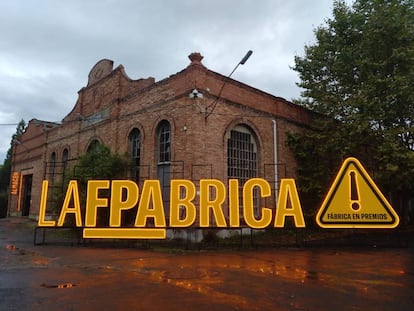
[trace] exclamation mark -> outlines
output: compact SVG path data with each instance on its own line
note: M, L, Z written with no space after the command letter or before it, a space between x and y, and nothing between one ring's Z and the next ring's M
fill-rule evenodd
M356 175L355 171L351 171L349 172L350 182L350 196L351 208L355 211L359 210L360 209L359 196L357 184Z

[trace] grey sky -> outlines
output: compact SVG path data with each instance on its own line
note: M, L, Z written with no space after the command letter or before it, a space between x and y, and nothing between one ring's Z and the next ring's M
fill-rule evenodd
M304 45L314 43L313 30L331 16L333 0L259 0L170 0L69 0L65 1L41 0L0 0L0 163L2 163L9 145L11 136L15 131L16 125L22 117L26 122L33 118L49 121L59 121L75 106L78 90L86 86L89 70L102 58L112 59L115 66L122 64L131 79L154 77L157 82L185 68L189 63L187 56L192 52L200 52L204 57L204 66L227 76L248 50L253 50L253 56L233 74L233 78L269 93L291 100L300 96L300 90L294 83L299 81L296 73L290 69L295 55L303 55Z

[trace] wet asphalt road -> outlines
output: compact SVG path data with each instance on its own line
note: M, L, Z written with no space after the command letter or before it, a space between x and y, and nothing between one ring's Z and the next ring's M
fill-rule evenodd
M160 251L131 248L114 248L91 246L45 245L33 247L33 230L24 219L0 219L0 310L245 310L414 310L414 248L389 249L367 248L314 248L231 251Z

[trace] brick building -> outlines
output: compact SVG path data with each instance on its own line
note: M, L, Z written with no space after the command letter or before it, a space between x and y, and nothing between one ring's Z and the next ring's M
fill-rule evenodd
M163 188L164 199L168 201L168 187L170 179L189 179L196 184L200 179L213 178L226 182L228 178L237 178L242 182L253 177L265 178L275 188L282 177L295 178L295 160L286 143L287 133L302 131L310 122L311 112L282 98L274 96L210 70L202 64L202 55L193 52L189 57L191 62L185 69L157 83L154 78L133 80L128 77L122 65L113 69L113 61L105 59L98 62L90 71L87 85L81 89L75 107L59 123L31 120L25 132L15 144L12 160L12 175L9 214L36 218L38 214L42 179L59 179L69 162L84 154L98 143L103 144L122 155L127 154L134 169L125 173L125 178L136 179L139 184L146 179L159 179ZM275 202L268 202L273 207Z

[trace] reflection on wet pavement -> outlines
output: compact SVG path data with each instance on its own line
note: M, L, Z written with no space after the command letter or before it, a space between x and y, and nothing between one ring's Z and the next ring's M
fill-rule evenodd
M37 253L33 251L26 251L28 250L18 248L16 245L10 244L6 244L5 248L3 248L7 251L2 254L1 259L0 272L6 270L10 270L26 268L36 268L47 267L49 260L46 258L41 256Z
M255 298L260 297L261 306L272 306L276 297L270 293L270 289L276 284L284 284L286 289L293 286L299 286L303 289L314 288L336 295L353 295L362 296L373 301L392 302L396 295L384 296L384 291L402 288L408 289L413 282L400 277L407 274L403 272L408 266L400 256L384 256L383 252L337 252L318 250L281 250L271 251L224 253L191 253L183 255L172 255L146 258L142 257L130 262L129 270L148 276L152 281L172 285L189 292L195 292L203 294L211 300L236 306L254 308L258 306ZM295 300L296 308L302 308L307 309L305 304L301 304L299 299L294 299L296 290L284 292L282 287L278 295L280 300ZM117 269L126 269L122 263ZM412 258L408 258L409 264L413 264ZM319 299L310 295L309 299ZM381 265L376 265L376 261L380 261ZM385 269L383 261L387 261ZM348 256L350 260L347 265Z
M414 249L327 249L319 248L234 251L156 251L137 249L86 247L69 247L52 245L36 246L20 242L20 236L14 239L0 231L0 310L160 310L367 310L414 310Z

